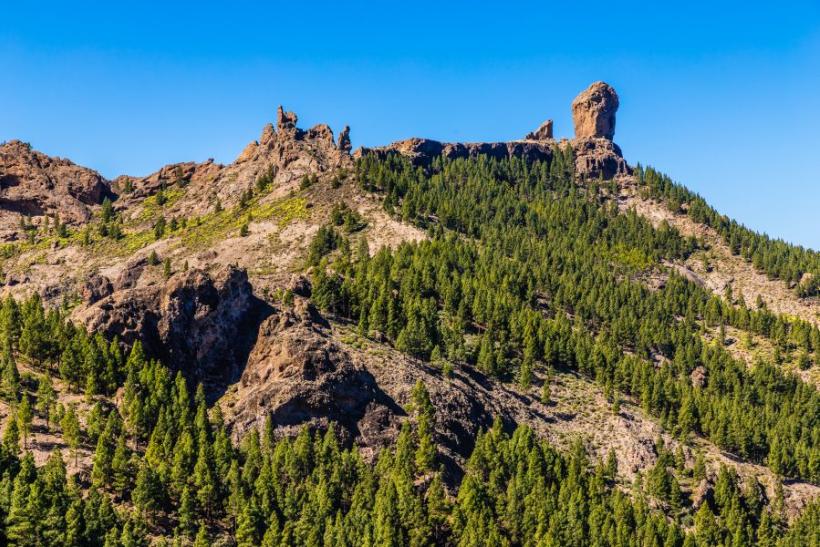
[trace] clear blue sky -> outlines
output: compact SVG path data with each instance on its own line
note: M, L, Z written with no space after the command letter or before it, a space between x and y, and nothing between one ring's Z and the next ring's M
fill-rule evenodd
M615 138L629 161L652 164L706 197L714 206L755 229L820 250L820 2L787 3L693 2L647 7L648 2L480 2L388 3L252 2L129 3L139 8L112 7L113 2L10 2L3 6L0 28L0 141L21 138L43 151L98 169L106 176L146 174L169 162L210 158L229 163L274 117L278 103L298 113L303 126L325 121L335 129L350 123L354 145L377 145L413 135L448 140L507 140L522 136L546 118L554 118L557 136L571 136L570 101L588 83L602 78L616 87L622 99Z

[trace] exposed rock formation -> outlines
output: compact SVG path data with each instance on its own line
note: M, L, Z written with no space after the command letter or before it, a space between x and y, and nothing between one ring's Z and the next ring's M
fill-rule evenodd
M549 119L543 123L534 131L529 133L525 136L525 140L529 140L544 141L553 139L553 120Z
M295 113L286 111L280 106L277 111L276 125L268 123L264 127L258 140L249 143L232 164L224 165L217 164L210 160L203 163L189 162L169 165L149 176L140 178L130 177L131 192L123 195L118 207L127 211L134 202L155 193L162 187L184 186L187 190L173 206L180 216L199 216L212 211L213 204L218 200L225 209L237 203L244 192L253 187L260 176L272 176L271 184L275 187L296 186L306 174L320 175L338 168L351 167L351 159L349 153L349 130L340 133L338 145L334 140L334 133L327 124L319 124L307 130L297 127L298 117ZM119 187L124 187L127 177L120 177L115 181Z
M600 81L592 84L584 91L575 98L572 104L573 119L576 139L596 138L613 139L615 131L615 115L619 105L618 95L612 87L605 83Z
M269 415L276 429L283 431L295 431L304 425L323 428L333 420L343 428L342 435L349 441L356 438L364 446L383 445L398 432L396 416L404 413L400 407L380 389L373 375L360 363L355 361L331 336L329 325L308 301L298 297L293 307L277 311L260 325L257 343L251 353L235 394L229 395L227 416L235 437L241 438L245 432L264 423Z
M212 386L218 386L236 377L250 346L255 330L255 322L264 311L254 297L245 271L229 266L212 276L201 270L194 269L174 275L163 284L117 291L80 312L76 318L92 332L99 332L110 338L116 336L128 345L141 339L148 354L160 358L174 369L181 370L191 380L205 382Z
M174 186L185 186L193 182L209 182L214 180L223 167L221 164L215 163L213 158L201 163L189 162L171 164L164 166L157 171L145 177L139 177L121 176L114 179L113 184L122 195L128 187L132 190L123 196L125 204L131 198L139 198L155 194L159 189Z
M319 124L307 130L305 137L307 139L322 142L326 145L332 147L334 146L334 139L332 130L327 124Z
M485 143L444 143L430 139L412 138L403 141L399 141L385 147L373 148L361 148L355 155L375 154L382 157L392 152L398 153L408 157L414 165L428 166L437 156L443 156L449 159L476 157L480 155L486 155L498 159L516 156L525 158L529 160L550 160L553 154L551 143L520 141Z
M609 180L619 176L630 175L631 169L623 158L620 148L610 140L602 138L586 138L572 140L573 151L574 149L576 174L584 179L600 179Z
M350 127L347 125L345 125L339 134L338 141L338 149L343 152L349 153L351 149L350 132Z
M112 284L108 278L97 273L92 273L86 281L81 290L81 297L86 304L92 304L110 295L113 291Z
M596 82L578 96L572 104L576 138L570 142L574 152L576 172L581 179L593 179L602 178L607 180L631 174L631 170L622 155L620 148L612 142L615 128L615 113L618 107L618 97L613 88L602 82ZM552 147L556 144L553 137L553 120L547 120L536 130L527 134L521 141L482 143L444 143L430 139L414 138L396 142L384 147L359 149L356 155L373 154L381 156L394 152L408 157L414 165L429 166L435 157L442 156L452 159L485 155L495 158L518 157L530 160L551 160L553 153Z
M282 106L280 105L277 111L277 131L282 132L294 132L298 131L297 127L298 117L294 112L285 112Z
M0 146L0 209L29 216L57 215L63 223L82 223L91 217L90 206L102 203L105 197L114 197L106 180L97 172L77 165L66 159L52 157L32 149L29 145L15 139ZM6 216L9 226L13 226L18 217Z

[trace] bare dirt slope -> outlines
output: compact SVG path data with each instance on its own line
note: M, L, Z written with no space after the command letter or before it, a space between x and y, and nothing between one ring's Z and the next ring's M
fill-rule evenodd
M683 264L670 264L685 273L690 278L722 297L729 286L735 298L743 297L748 306L753 307L759 298L774 312L803 319L820 326L820 302L816 299L801 299L780 280L769 278L755 269L753 265L741 256L734 255L718 233L710 227L696 223L684 213L673 213L664 204L641 196L633 178L622 179L618 204L622 211L632 210L651 221L656 227L665 221L686 236L694 236L707 245L708 250L695 253Z

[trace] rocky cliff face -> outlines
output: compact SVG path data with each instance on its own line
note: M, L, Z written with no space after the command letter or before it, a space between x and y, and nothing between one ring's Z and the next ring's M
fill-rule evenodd
M398 433L397 416L405 413L379 386L373 375L332 337L330 326L307 300L298 297L293 307L278 309L260 325L257 339L235 391L225 396L226 417L237 439L251 429L260 427L269 416L279 432L294 432L305 425L325 429L332 420L344 428L340 433L349 441L356 439L362 446L381 446Z
M577 96L572 103L572 111L575 134L575 138L572 143L576 159L576 172L584 178L591 179L602 178L606 180L630 174L631 170L623 158L620 148L612 141L615 133L615 117L619 104L619 98L613 87L603 82L595 82Z
M77 224L87 221L91 216L91 206L98 205L107 197L114 197L108 182L98 172L77 165L66 159L51 157L32 149L30 145L16 140L0 145L0 208L10 214L0 215L0 236L10 236L19 222L19 216L40 217L45 215L58 216L61 222Z
M91 332L100 332L110 339L115 336L128 345L140 339L149 355L159 358L176 370L180 370L193 381L203 381L215 390L237 377L244 363L255 333L256 324L265 313L264 306L253 297L251 285L244 270L228 267L211 274L201 270L194 269L174 275L164 283L116 290L76 314L75 318ZM92 285L111 288L107 280L97 280Z

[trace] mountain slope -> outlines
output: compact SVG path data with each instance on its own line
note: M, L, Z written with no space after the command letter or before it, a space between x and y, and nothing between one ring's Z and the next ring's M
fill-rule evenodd
M294 114L282 111L231 165L182 163L167 166L146 177L118 177L86 206L87 216L68 226L36 211L23 229L11 205L3 221L21 232L2 254L8 299L2 308L4 415L8 415L3 454L10 500L0 500L9 538L18 537L36 511L19 506L29 488L59 490L59 508L106 513L119 542L128 537L234 538L241 544L375 542L392 538L421 544L590 543L626 544L635 534L671 545L774 542L806 541L813 527L820 472L816 360L820 354L815 252L768 240L720 218L696 197L650 169L628 167L613 139L618 98L611 87L597 82L573 103L576 138L555 140L550 122L520 141L505 143L446 143L417 138L351 154L347 127L336 139L327 125L301 131ZM68 471L77 481L53 487L57 447L69 451ZM103 542L96 518L87 518L82 531L90 543ZM37 533L63 532L70 524L56 517ZM50 164L35 153L23 151L15 162ZM45 422L56 400L59 427ZM570 499L586 501L581 514L572 514ZM602 514L628 514L617 526ZM20 444L34 454L31 462L18 453Z

